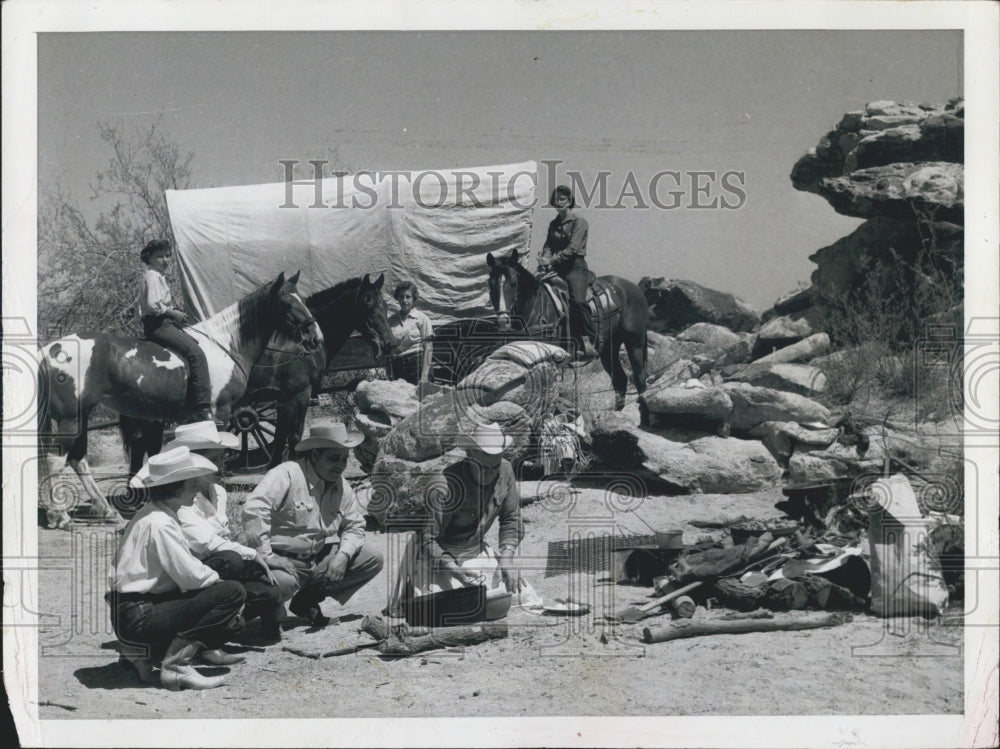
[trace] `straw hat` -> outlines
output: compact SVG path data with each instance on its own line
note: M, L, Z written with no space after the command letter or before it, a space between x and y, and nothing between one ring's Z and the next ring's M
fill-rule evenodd
M237 449L240 443L237 436L228 432L219 432L214 421L206 420L177 426L174 433L174 439L165 445L165 450L180 446L187 446L190 450L231 449Z
M187 446L179 446L150 457L148 461L137 473L135 478L141 481L144 487L151 487L180 482L189 478L216 473L218 469L213 462L202 456L192 453Z
M295 447L296 452L325 448L349 449L358 445L364 440L364 435L359 432L349 431L342 422L324 421L312 425L307 434Z
M477 449L487 454L496 455L501 453L512 444L513 440L508 436L504 434L498 423L493 422L486 424L477 424L474 430L467 434L459 436L455 445L468 449Z

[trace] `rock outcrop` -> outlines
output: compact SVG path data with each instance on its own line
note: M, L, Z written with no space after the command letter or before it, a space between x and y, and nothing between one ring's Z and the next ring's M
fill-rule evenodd
M916 266L920 272L883 274L877 295L902 294L912 299L921 296L912 287L928 277L937 288L946 282L961 290L964 249L964 103L956 99L945 105L913 104L882 101L868 103L863 111L850 112L795 164L790 176L795 188L822 196L840 214L868 219L851 234L815 252L809 259L816 263L809 302L821 308L825 301L861 295L866 282L882 268ZM786 301L786 307L798 305L805 300L799 291ZM817 329L817 315L798 308L797 315L808 314Z
M956 101L944 106L898 104L891 102L872 102L862 111L847 113L836 127L796 163L790 176L796 189L815 193L827 199L839 213L867 218L876 215L899 217L899 207L891 203L891 196L941 208L961 221L961 207L955 203L961 200L961 165L964 160L964 105ZM857 194L857 205L850 197Z
M690 493L736 493L757 491L775 484L783 471L761 442L708 436L685 442L678 442L641 430L620 414L599 414L590 428L595 458L602 464L614 469L630 471L653 488L660 486L674 491Z
M707 288L691 281L671 279L643 277L639 282L650 308L650 329L657 332L671 334L679 332L696 323L705 322L723 326L737 333L752 330L759 323L759 314L747 303L731 294Z

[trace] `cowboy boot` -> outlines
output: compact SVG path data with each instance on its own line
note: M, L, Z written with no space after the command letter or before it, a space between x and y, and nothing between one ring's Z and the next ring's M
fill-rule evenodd
M170 691L178 691L183 688L198 689L207 689L222 686L225 682L225 676L207 677L201 674L192 667L191 661L204 646L199 642L180 637L176 637L171 643L163 659L160 672L160 683Z
M227 666L239 664L246 662L246 656L239 654L232 654L227 652L221 648L211 650L203 649L199 654L200 659L210 665L223 666Z

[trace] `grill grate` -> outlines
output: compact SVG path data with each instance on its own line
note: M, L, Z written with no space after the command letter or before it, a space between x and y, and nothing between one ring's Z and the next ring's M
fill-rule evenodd
M606 535L571 539L566 541L548 542L545 577L550 577L575 572L593 573L611 569L612 554L616 551L629 549L638 546L654 545L656 541L655 535Z

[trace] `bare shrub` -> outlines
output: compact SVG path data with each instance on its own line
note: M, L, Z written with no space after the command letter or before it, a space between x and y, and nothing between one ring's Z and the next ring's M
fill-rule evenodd
M890 247L888 258L864 257L861 262L862 282L848 293L833 295L818 291L818 303L822 310L827 331L838 352L819 363L828 379L827 402L836 406L870 400L877 395L916 397L919 383L921 407L933 408L931 401L948 399L950 384L946 366L934 373L936 362L929 360L920 343L926 340L928 327L936 321L953 318L962 301L960 262L938 250L933 208L913 206L921 242L904 253Z
M136 335L139 327L135 302L143 269L138 252L150 239L165 238L173 241L164 190L189 188L193 152L182 153L179 147L159 131L159 120L145 129L128 130L121 124L98 123L100 138L112 152L106 167L97 174L88 204L82 204L59 184L40 183L38 231L38 327L40 343L78 330L99 331L128 336ZM167 277L178 304L182 299L177 278L170 272Z

